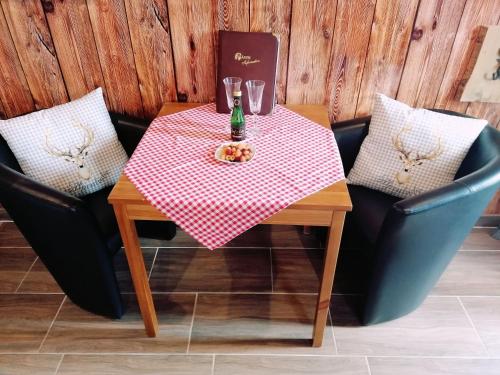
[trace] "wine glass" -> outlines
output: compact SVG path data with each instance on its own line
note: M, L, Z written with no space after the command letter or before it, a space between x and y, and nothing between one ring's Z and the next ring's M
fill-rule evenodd
M263 92L265 84L265 82L261 80L248 80L246 83L248 94L249 104L250 110L253 115L253 121L251 132L252 136L259 136L260 132L256 125L257 118L257 114L259 114L261 110Z
M233 106L233 92L238 91L240 91L240 87L242 80L240 77L225 77L223 80L225 87L227 102L229 110L232 112Z

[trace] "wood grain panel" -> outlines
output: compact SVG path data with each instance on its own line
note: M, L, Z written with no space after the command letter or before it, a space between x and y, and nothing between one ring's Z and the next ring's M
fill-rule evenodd
M130 0L125 0L128 23L137 71L145 116L151 118L156 116L163 103L176 100L176 91L174 65L171 44L167 5L164 0L149 0L141 2Z
M37 351L51 325L59 307L64 299L64 295L32 295L10 294L0 294L0 315L2 322L2 328L0 331L0 353L18 353L27 352L33 353ZM1 373L7 374L5 367L1 366ZM9 374L20 374L16 372L9 372Z
M372 21L375 9L375 0L362 0L358 1L338 0L333 45L328 76L328 82L327 95L329 95L330 122L334 122L354 118L356 110L356 103L359 93L370 36Z
M84 373L88 375L105 374L138 375L136 374L171 374L169 375L190 374L207 375L212 373L212 362L213 360L211 355L159 355L151 356L143 346L140 351L148 354L143 355L134 354L130 355L118 354L120 355L78 355L66 354L58 370L58 375L72 375ZM169 352L168 344L168 340L165 349ZM118 336L115 341L121 340ZM109 352L108 348L103 351Z
M500 119L500 104L493 103L489 103L471 102L467 108L466 113L472 116L487 119L491 125L495 128L495 124L499 123Z
M244 31L243 32L249 31L249 0L218 0L217 17L217 22L218 30Z
M328 211L312 210L301 210L287 209L289 210L284 210L277 213L262 222L261 224L297 225L320 226L328 226L331 224L332 216L332 212Z
M272 1L260 0L251 0L250 5L250 31L255 32L271 32L277 34L280 40L278 68L276 84L276 95L278 103L285 103L286 99L286 91L288 64L289 39L291 15L291 0Z
M483 214L486 215L496 215L500 214L500 191L497 191L497 192L492 200L489 204L487 208Z
M180 101L186 100L192 102L207 102L215 100L215 34L214 14L217 10L214 2L191 0L174 0L168 2L168 7L172 36L172 44L174 56L178 95Z
M369 373L366 365L361 358L344 357L300 356L276 356L266 353L262 355L217 355L214 368L217 375L229 374L248 375L307 374L325 375L328 374L347 374L368 375ZM252 324L247 319L241 325L247 329L247 324ZM254 331L261 331L260 327L256 326ZM310 263L310 259L306 258L304 263ZM291 281L297 281L296 277L291 277ZM408 367L406 367L404 373L408 375ZM314 274L314 269L310 271ZM290 272L289 268L285 269ZM251 332L250 328L247 332Z
M376 6L367 58L365 65L356 112L356 116L364 116L371 112L374 93L378 92L395 98L402 72L418 2L418 0L387 0L385 1L378 1Z
M328 72L328 67L332 45L336 7L336 1L306 0L293 1L292 8L289 59L287 91L287 103L302 103L321 104L325 102L326 81Z
M91 25L87 6L85 0L70 0L68 1L55 1L51 2L52 6L46 3L44 10L59 60L62 72L70 98L73 100L78 98L98 87L104 87L104 81Z
M0 119L6 119L7 117L6 112L5 114L5 110L1 101L0 102Z
M0 354L0 366L3 374L30 375L34 374L41 375L54 375L56 372L63 355L61 354L50 354L46 355L40 354Z
M106 87L110 109L114 111L140 117L143 113L143 109L134 60L123 0L92 0L87 3L95 40L99 56Z
M115 214L125 250L128 263L141 313L145 324L146 332L149 337L154 337L158 335L159 328L155 309L149 285L145 267L144 260L141 250L134 222L129 219L126 212L126 207L122 205L113 205Z
M320 281L320 286L317 301L313 333L313 347L320 347L323 341L324 331L327 322L334 277L335 273L344 223L346 212L333 212L332 221L328 233L328 238L324 258L323 272Z
M1 4L4 14L32 95L36 108L45 108L66 102L68 99L65 86L52 40L40 1L33 0L19 1L11 0L1 0Z
M451 53L438 95L435 105L436 108L444 108L455 111L465 113L469 103L459 101L464 86L466 82L464 75L468 69L470 58L474 51L475 40L480 25L496 25L500 12L500 2L497 0L468 0L465 6L461 21L457 32Z
M0 7L0 81L0 108L4 117L13 117L34 110L34 105L32 97L13 42L7 24L2 8Z
M139 313L135 295L125 294L121 298L128 311L121 318L114 320L90 313L82 309L68 300L64 303L45 340L40 351L47 353L97 353L104 362L103 353L186 353L188 343L193 311L195 296L183 294L169 295L155 295L154 300L160 323L160 334L158 338L153 340L146 337L143 330L143 323ZM133 373L143 375L148 374L183 374L182 370L176 371L165 367L162 373L148 367L135 368L122 356L125 367ZM103 366L106 370L91 372L79 367L75 372L67 371L68 367L62 366L66 371L59 371L59 374L87 375L108 374L124 374L123 371L112 369L110 364Z
M249 0L212 0L216 6L215 12L213 14L215 28L214 41L214 68L217 73L217 61L218 39L218 30L225 30L245 32L249 31Z
M219 294L199 294L197 304L190 345L190 353L217 353L214 373L218 375L249 375L312 374L317 375L349 373L346 367L339 368L331 366L321 372L317 365L322 360L315 361L316 366L302 366L291 359L287 366L263 363L252 354L262 352L255 349L265 346L265 353L276 358L284 359L291 355L329 354L335 351L331 328L325 331L325 343L321 349L311 349L309 346L316 299L314 295L256 294L235 294L231 295ZM253 359L254 363L243 370L241 367L231 366L225 367L219 362L219 356L226 353L231 355L242 353L249 359ZM350 374L363 374L354 370ZM303 356L295 358L306 358Z
M408 53L397 95L397 99L412 106L428 108L432 108L436 100L447 63L466 0L429 0L422 4L419 8L412 34Z
M3 245L0 249L0 256L2 260L0 263L0 293L15 293L18 288L26 276L31 267L37 259L37 256L31 248L4 248Z

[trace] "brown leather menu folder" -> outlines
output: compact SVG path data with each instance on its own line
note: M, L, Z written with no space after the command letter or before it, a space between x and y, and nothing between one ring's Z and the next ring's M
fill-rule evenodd
M243 108L245 114L251 114L249 108L247 88L245 83L247 80L256 79L265 81L261 110L260 115L270 114L273 110L275 102L275 91L278 59L279 41L277 37L271 33L255 32L247 32L219 31L217 77L216 90L216 110L220 113L229 113L226 96L225 87L223 81L224 77L234 76L242 78L241 89L243 96Z

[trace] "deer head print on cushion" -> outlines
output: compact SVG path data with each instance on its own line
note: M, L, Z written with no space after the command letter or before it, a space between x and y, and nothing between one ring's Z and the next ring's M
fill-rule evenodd
M79 122L75 122L74 127L82 130L82 139L80 144L66 146L66 148L62 150L52 144L50 140L52 129L48 128L45 129L45 151L51 155L62 159L68 162L74 163L76 165L79 176L83 179L87 180L91 177L91 173L89 169L85 164L85 159L88 154L88 150L94 141L94 133L90 127L86 126Z
M422 165L426 161L431 161L437 158L443 153L443 149L440 136L436 137L436 146L428 152L414 151L409 149L405 145L402 139L402 135L411 131L413 126L409 125L406 125L392 138L392 142L395 149L399 154L399 157L403 164L403 170L396 173L395 178L397 182L402 185L408 184L411 180L411 172L414 167Z

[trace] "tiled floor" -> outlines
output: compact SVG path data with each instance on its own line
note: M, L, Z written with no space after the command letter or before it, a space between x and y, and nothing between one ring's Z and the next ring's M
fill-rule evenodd
M322 348L309 347L315 298L322 261L322 245L314 235L303 235L299 227L259 227L232 242L225 248L212 253L200 247L182 232L168 244L143 239L145 261L149 274L160 325L160 336L154 339L145 336L123 252L115 257L117 273L128 309L122 320L111 320L87 313L69 301L11 222L0 220L0 374L215 374L263 375L300 374L364 374L368 375L397 374L500 374L500 242L491 238L492 229L474 229L427 300L416 312L392 322L368 327L360 327L352 311L360 299L361 279L365 272L360 266L358 251L341 252L330 316Z

